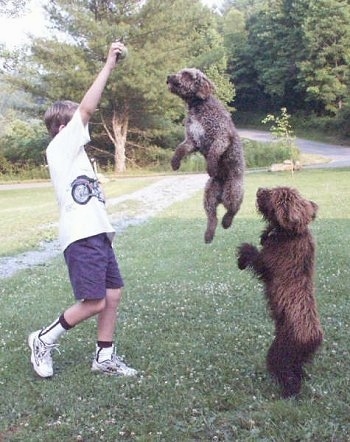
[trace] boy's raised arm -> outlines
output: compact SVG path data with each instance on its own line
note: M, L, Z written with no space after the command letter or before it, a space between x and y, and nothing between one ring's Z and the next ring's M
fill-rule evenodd
M83 124L86 125L95 111L101 98L104 89L106 85L108 79L112 71L115 67L121 57L117 57L124 51L125 47L122 42L115 42L111 44L105 64L93 83L84 96L79 106L79 108Z

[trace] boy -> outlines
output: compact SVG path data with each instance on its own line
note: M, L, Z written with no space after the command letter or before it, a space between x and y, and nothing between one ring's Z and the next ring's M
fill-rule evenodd
M36 373L43 378L51 377L53 373L51 351L58 346L57 341L64 333L88 318L97 315L97 335L96 354L92 364L92 371L118 375L134 376L138 372L126 365L114 351L114 335L123 282L112 247L112 242L115 232L108 219L102 192L84 148L85 144L89 141L88 122L96 109L108 79L126 48L121 42L114 42L111 46L104 66L85 95L80 104L69 101L60 101L53 104L45 113L45 123L52 138L46 152L52 182L54 186L60 210L59 235L73 290L77 302L66 310L48 327L31 333L28 338L28 343L31 350L31 362Z

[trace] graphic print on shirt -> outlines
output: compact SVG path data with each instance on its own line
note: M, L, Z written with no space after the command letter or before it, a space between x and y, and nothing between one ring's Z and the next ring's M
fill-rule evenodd
M92 197L96 197L100 202L105 203L105 201L102 190L99 184L98 180L89 177L85 175L81 175L76 178L71 184L72 189L71 192L73 200L77 203L83 205L87 204Z

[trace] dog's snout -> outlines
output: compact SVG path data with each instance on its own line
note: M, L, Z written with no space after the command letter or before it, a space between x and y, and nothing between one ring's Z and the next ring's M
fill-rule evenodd
M167 84L168 84L174 80L175 76L174 74L169 74L167 77Z

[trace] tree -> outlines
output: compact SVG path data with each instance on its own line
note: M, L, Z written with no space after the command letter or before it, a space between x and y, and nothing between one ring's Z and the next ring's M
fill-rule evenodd
M348 0L313 0L308 2L308 9L303 22L304 40L306 48L304 59L298 63L300 70L299 81L305 88L307 92L307 99L321 102L326 110L333 114L338 112L349 98L350 76L350 31L349 27L350 17L350 6Z
M237 104L241 107L247 102L251 109L253 101L257 104L262 97L261 90L268 97L271 104L270 108L276 110L282 106L287 106L290 111L300 110L315 111L319 114L327 113L334 115L349 102L350 32L348 24L350 20L350 5L349 0L226 0L224 17L227 37L225 41L232 54L229 65L231 74L237 89ZM244 27L237 10L244 15ZM241 33L236 33L239 28Z
M82 0L73 2L69 0L52 1L45 7L54 30L65 38L33 38L30 54L14 66L17 74L12 81L37 97L44 97L46 102L64 98L80 101L84 92L88 88L100 67L108 47L113 39L124 36L129 49L129 56L113 73L104 93L99 112L92 124L93 131L106 143L113 146L116 172L125 171L126 142L127 132L136 138L149 136L151 130L160 131L172 121L178 119L181 104L167 91L166 78L170 72L191 65L215 72L220 83L219 94L232 97L232 88L225 76L225 52L219 49L223 42L215 31L215 15L198 1L184 0L127 0L115 2L104 0Z
M248 42L248 32L246 24L246 17L244 12L234 7L229 7L224 14L222 22L222 31L224 38L224 43L228 58L227 70L232 82L235 86L237 93L235 104L241 110L251 107L253 102L256 109L256 104L262 94L261 88L257 81L257 73L255 69L253 61L251 57Z
M8 16L13 17L20 15L20 13L24 11L27 2L24 0L0 0L0 14Z
M299 13L298 2L293 0L268 0L261 2L260 9L248 19L249 37L249 44L255 69L258 74L258 80L266 92L273 98L275 105L279 107L281 103L288 102L290 107L293 107L295 102L298 103L300 96L296 97L297 73L297 63L303 51L302 29L300 23L300 17Z

